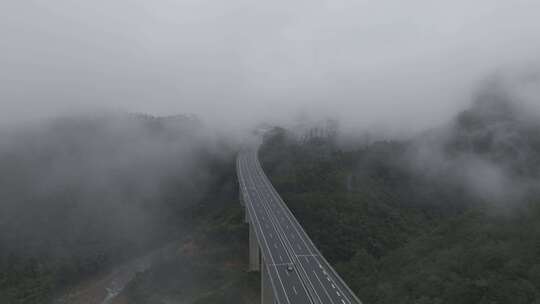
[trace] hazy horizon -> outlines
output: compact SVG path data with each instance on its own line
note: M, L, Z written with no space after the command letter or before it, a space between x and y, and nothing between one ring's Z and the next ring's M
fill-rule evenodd
M493 73L507 69L530 68L537 64L540 47L540 22L537 17L540 6L538 1L456 1L440 3L423 0L404 3L400 1L276 1L261 3L235 0L224 3L216 1L95 1L84 3L61 0L52 2L7 0L0 3L0 66L0 97L2 101L1 123L26 121L80 111L111 110L167 115L182 113L194 114L217 125L237 127L264 121L283 122L299 116L335 118L354 128L378 127L401 130L416 130L438 124L448 119L470 102L470 98L479 82Z

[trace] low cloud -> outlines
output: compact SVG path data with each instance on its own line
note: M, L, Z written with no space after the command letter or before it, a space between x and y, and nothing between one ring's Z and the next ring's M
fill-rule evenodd
M98 251L105 247L109 253L117 250L128 253L133 249L141 248L159 240L169 228L180 224L177 212L198 203L219 174L210 165L216 161L229 161L233 157L230 139L220 139L196 118L183 116L160 118L143 115L102 114L95 116L85 116L65 117L4 131L0 145L0 169L6 173L0 180L0 242L3 248L3 254L37 255L43 253L58 256L60 250L65 253L77 255L78 250Z
M478 80L496 69L538 63L540 24L537 17L540 3L534 0L517 0L510 3L504 0L456 1L441 3L425 0L404 2L399 0L381 1L274 1L262 4L241 0L222 2L213 0L195 1L94 1L86 3L58 0L53 2L7 0L0 3L0 66L1 122L26 120L80 110L108 108L165 115L173 113L195 113L209 123L228 128L243 127L263 121L278 123L290 120L304 112L317 118L331 116L341 121L343 128L378 128L403 133L421 130L450 118L467 104L467 97Z
M502 205L526 199L538 188L540 156L540 125L536 119L540 113L539 104L531 102L531 96L523 88L533 91L540 89L538 78L530 77L530 71L520 72L514 71L496 75L487 79L477 92L470 108L462 112L450 123L416 137L408 156L412 168L431 178L444 179L464 187L481 199Z

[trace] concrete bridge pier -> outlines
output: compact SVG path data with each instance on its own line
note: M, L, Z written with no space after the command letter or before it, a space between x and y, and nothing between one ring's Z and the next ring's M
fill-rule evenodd
M267 265L263 258L262 264L261 269L262 267L261 278L261 304L274 304L274 298L273 289L270 281L270 277L268 271L268 267L270 267L271 266Z
M245 202L244 195L243 197L242 187L240 186L239 196L239 200L242 207L243 207L245 216L244 217L244 221L245 223L249 223L249 217L248 208Z
M249 226L249 271L260 271L260 250L255 233L252 223Z
M239 199L241 206L246 207L244 199L243 194L242 186L240 184L239 191Z
M245 223L249 223L250 222L248 208L247 210L247 206L244 207L244 212L245 216L244 217L244 221Z

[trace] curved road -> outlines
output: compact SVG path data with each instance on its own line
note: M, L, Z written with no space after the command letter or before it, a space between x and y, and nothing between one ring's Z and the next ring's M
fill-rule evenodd
M282 304L302 304L306 303L325 304L360 304L361 302L348 287L317 249L307 234L283 201L264 173L257 158L257 153L253 150L244 150L237 157L237 172L240 185L249 217L259 244L264 261L263 266L268 274L276 302ZM286 270L292 266L292 271Z

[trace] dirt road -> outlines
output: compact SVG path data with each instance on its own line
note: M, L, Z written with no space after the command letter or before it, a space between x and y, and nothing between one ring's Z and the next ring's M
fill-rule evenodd
M53 303L58 304L117 304L126 303L124 298L119 296L122 291L133 278L137 272L142 272L149 268L152 264L173 254L178 247L178 243L173 243L154 251L142 257L133 260L113 269L110 273L86 280L73 288L67 291Z

